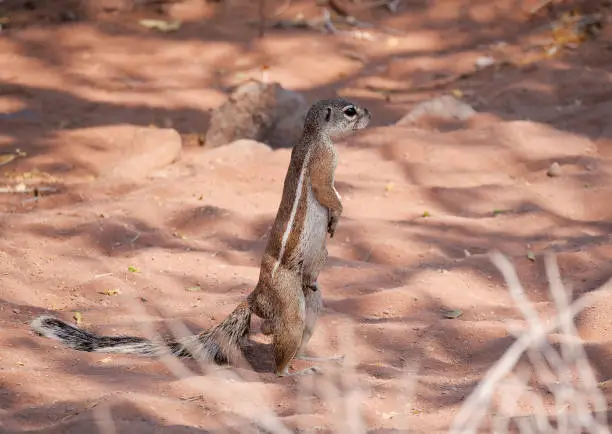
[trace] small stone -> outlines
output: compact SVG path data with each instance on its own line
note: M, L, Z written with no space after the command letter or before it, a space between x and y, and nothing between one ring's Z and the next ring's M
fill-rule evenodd
M251 80L235 89L226 101L212 112L210 123L204 141L204 146L208 148L215 148L242 139L249 139L264 143L273 148L291 148L299 138L302 132L305 116L310 106L303 95L297 92L285 89L277 83L267 83Z
M495 64L495 59L489 56L483 56L478 58L477 58L475 62L475 66L479 69L483 69L484 68L492 65Z
M470 105L458 99L451 95L445 95L424 101L415 105L412 110L399 120L396 124L397 126L412 125L417 124L422 117L433 117L446 120L466 121L477 113Z
M552 177L557 177L561 175L561 167L558 162L553 162L547 171L547 176Z

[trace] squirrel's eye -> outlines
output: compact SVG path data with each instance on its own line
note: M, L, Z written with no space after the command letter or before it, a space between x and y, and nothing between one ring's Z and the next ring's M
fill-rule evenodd
M344 109L345 116L346 115L350 117L353 117L357 115L357 112L355 108L356 107L350 106Z

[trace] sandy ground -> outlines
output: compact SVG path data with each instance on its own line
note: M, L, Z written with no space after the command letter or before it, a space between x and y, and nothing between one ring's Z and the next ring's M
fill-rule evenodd
M344 94L375 113L371 128L338 144L337 186L346 207L335 238L329 241L330 260L320 279L326 307L311 345L313 353L330 354L350 350L356 364L352 384L361 387L360 406L368 432L443 432L483 374L514 340L507 330L508 320L521 320L501 278L485 253L495 247L509 255L539 313L553 313L540 252L556 250L563 277L578 295L595 290L610 278L612 190L612 31L605 24L599 37L547 59L540 55L550 38L543 28L552 19L544 13L529 21L524 13L536 2L405 1L396 15L382 9L355 12L359 19L401 30L397 35L365 30L376 39L325 35L305 30L270 30L262 40L245 22L255 16L256 8L188 0L166 6L166 14L186 21L176 33L155 32L138 25L137 18L160 16L155 10L102 14L88 21L66 1L63 9L45 2L32 12L16 1L0 3L0 16L10 17L14 26L0 33L0 141L3 153L25 153L2 167L3 184L48 185L36 201L28 194L1 194L0 391L0 432L78 433L103 432L110 415L117 433L205 433L233 423L235 432L248 432L236 402L262 409L264 400L286 426L330 433L342 412L321 393L303 392L323 379L274 378L269 345L254 320L254 340L260 344L251 370L236 369L249 383L238 392L202 372L189 361L194 376L179 380L161 361L69 351L31 333L27 324L35 316L49 311L69 321L79 311L83 326L104 334L141 333L144 324L163 331L169 320L182 320L192 331L218 323L256 283L260 258L278 203L290 150L244 145L205 150L196 139L206 130L208 111L223 101L230 87L269 66L270 79L304 93L310 100ZM131 179L108 176L114 166L140 155L124 143L135 128L175 128L184 140L180 159L173 164L133 173ZM480 113L464 125L392 127L416 102L455 90ZM611 379L612 301L589 308L576 320L599 382ZM515 64L471 74L476 58L490 55ZM318 14L311 2L295 0L282 17ZM406 402L406 368L419 365L414 399ZM220 398L180 399L197 394L196 377ZM550 177L545 173L553 161L561 165L561 176ZM445 319L443 310L462 310L460 318ZM584 4L585 11L598 8L597 2ZM270 11L283 5L269 1ZM349 335L354 343L341 347Z

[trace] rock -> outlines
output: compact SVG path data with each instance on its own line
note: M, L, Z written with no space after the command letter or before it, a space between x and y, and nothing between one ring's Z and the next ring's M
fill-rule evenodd
M275 117L278 121L264 142L268 144L273 148L288 147L292 147L300 138L303 131L303 127L306 114L310 106L304 97L299 93L281 88L277 93L277 106L275 112Z
M299 93L282 88L278 83L264 83L253 80L240 86L232 92L227 101L212 112L209 129L206 134L204 146L211 148L219 147L240 139L250 139L265 143L273 148L290 147L298 140L302 132L304 119L309 106L304 96Z
M547 176L552 177L557 177L561 175L561 167L558 162L553 162L547 171Z
M154 171L170 164L180 158L182 143L179 133L173 129L144 127L138 127L130 125L121 125L119 126L97 127L76 131L70 136L70 140L78 144L82 150L84 143L87 147L87 153L80 156L87 163L88 169L94 172L100 178L111 179L133 180L145 178Z
M455 121L465 122L477 113L470 105L450 95L444 95L420 103L414 106L412 110L398 121L395 125L402 126L414 125L424 118L435 118L439 120L452 122Z

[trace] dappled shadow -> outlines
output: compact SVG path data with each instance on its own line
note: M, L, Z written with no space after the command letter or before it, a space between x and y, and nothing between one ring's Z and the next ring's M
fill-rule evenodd
M503 120L528 119L597 141L597 152L586 154L583 147L571 155L560 149L558 155L530 158L515 143L491 142L496 130L470 137L471 124L467 123L464 153L487 154L501 168L495 181L480 182L480 174L493 168L451 167L459 151L450 152L463 129L437 135L432 148L411 148L394 136L376 151L384 162L396 163L408 185L419 189L432 215L419 217L411 208L400 217L378 216L371 222L414 248L391 259L386 241L364 231L358 218L343 216L324 275L330 282L321 323L340 316L355 321L361 345L374 353L356 367L366 380L382 380L371 388L384 393L386 380L398 379L407 361L420 363L425 381L421 401L436 409L459 406L485 372L515 340L503 327L506 320L522 318L508 302L506 285L486 254L495 248L511 255L529 296L541 305L550 302L540 253L550 250L558 253L562 272L578 295L594 289L612 276L608 266L611 255L596 248L610 244L610 225L604 203L593 218L565 213L514 185L517 178L533 180L556 161L567 171L561 181L592 186L609 182L603 162L612 132L608 125L612 84L604 62L588 51L606 52L607 39L588 41L574 52L524 68L509 66L472 74L473 64L460 56L461 52L483 52L500 38L508 44L528 44L522 36L550 20L542 16L530 22L509 13L520 1L500 3L497 10L448 2L446 12L436 5L412 4L393 17L380 9L363 16L381 25L403 26L398 50L386 34L376 44L389 46L378 52L353 37L323 35L301 30L270 30L262 41L245 21L254 12L247 7L233 16L211 6L211 16L186 21L177 32L162 33L146 30L135 22L141 11L117 20L88 21L76 10L77 21L59 26L53 19L46 28L20 31L8 28L0 40L27 60L10 75L0 75L0 97L13 104L0 118L1 146L8 151L18 147L32 156L51 155L36 165L43 171L60 175L75 167L87 174L95 172L87 158L64 149L67 131L123 124L169 126L184 135L206 131L210 110L238 83L268 64L274 79L285 80L312 100L340 93L365 105L374 113L373 127L396 122L415 102L457 89L479 111L493 113ZM96 216L68 225L40 221L19 227L44 243L83 242L89 254L114 259L156 250L213 257L223 266L258 268L275 209L264 216L244 218L212 201L182 206L173 214L151 222L136 214L125 217ZM54 368L100 384L109 383L144 394L152 383L169 383L173 379L146 363L144 367L98 365L70 354ZM92 409L79 402L15 409L18 399L8 393L2 398L14 423L44 424L43 414L56 415L58 424L46 432L74 432L94 426ZM173 285L195 292L190 311L214 312L208 302L221 294L247 294L252 284L218 279L203 267L197 274L163 270ZM275 384L271 345L253 341L245 355L264 383ZM128 403L119 405L133 414L139 429L192 433L208 430L164 422ZM50 311L10 299L1 301L3 318L26 328L29 318ZM467 303L458 319L443 318L442 312L456 308L446 297L473 285L484 299ZM603 345L586 346L599 378L610 378ZM333 74L294 55L299 46L308 58L320 50L324 64L332 59L340 64ZM34 337L6 338L13 347L33 353L40 348ZM356 180L339 180L336 185L343 196L364 193ZM183 319L193 333L222 319L209 317ZM433 274L456 273L466 279L449 291L447 281L426 277ZM96 315L109 311L109 322L95 326L96 331L120 327L109 306L97 307ZM434 156L448 151L445 163L416 163L415 152ZM292 10L317 11L312 2L295 1ZM520 222L532 219L540 223L522 231ZM421 133L405 128L406 143ZM363 55L365 61L350 60L347 50ZM27 168L27 157L6 167ZM153 328L168 331L162 319L153 321ZM66 405L79 414L63 420ZM439 83L466 70L470 73L444 84ZM48 74L44 82L32 72L37 68ZM354 148L371 147L367 135ZM8 254L19 255L19 248L6 246ZM398 196L397 207L413 198ZM83 142L83 153L97 144ZM115 200L125 193L117 189L111 196ZM164 294L169 304L176 293ZM384 132L374 130L379 143ZM304 78L296 81L297 69ZM123 65L132 56L135 63Z
M102 254L108 256L128 256L140 249L145 249L153 247L167 249L171 251L191 251L213 253L212 251L202 249L162 228L152 227L137 218L127 218L113 217L105 218L101 217L95 221L74 226L62 227L40 224L29 225L28 230L42 238L46 238L58 240L67 240L74 237L87 240L90 247L96 249Z
M62 401L49 405L25 407L7 411L3 416L3 424L2 433L13 434L26 432L30 433L61 434L93 432L103 429L134 433L167 432L186 434L203 434L215 432L210 429L197 428L193 426L169 423L147 409L135 404L132 400L120 396L106 395L90 402L80 401ZM4 388L4 394L10 398L1 400L8 405L2 408L11 409L10 400L11 391ZM242 423L248 424L246 420Z
M14 139L11 145L38 152L45 141L62 128L76 128L123 123L138 125L169 124L183 134L206 131L207 117L206 109L213 106L203 101L199 108L187 107L162 108L157 105L130 102L118 103L80 96L95 89L117 94L181 92L209 88L225 92L233 86L228 77L251 72L265 64L273 66L281 62L263 48L254 28L250 33L246 20L257 16L256 4L246 3L230 14L221 4L216 8L208 6L213 15L186 21L178 31L165 33L144 29L134 21L144 12L137 12L132 23L126 20L113 22L113 14L102 20L84 21L104 37L111 46L110 51L116 52L126 47L126 40L142 41L153 56L156 42L200 42L210 45L209 51L221 52L200 69L200 74L191 73L182 80L156 82L156 76L141 68L132 70L113 60L110 53L106 56L111 70L104 70L102 75L79 66L81 57L93 45L91 33L85 41L74 43L68 35L72 25L65 24L67 33L52 44L41 34L26 37L9 27L5 37L25 55L56 71L78 87L69 92L56 90L52 87L38 88L31 85L3 82L0 93L19 98L28 107L2 118ZM373 125L381 125L391 119L397 120L410 105L427 95L418 86L461 72L455 62L446 59L428 69L413 67L411 59L433 55L444 56L485 46L501 40L511 44L520 39L526 31L548 23L550 18L542 16L529 20L507 12L525 7L519 0L504 2L491 10L460 7L459 3L448 5L445 14L435 7L430 11L421 4L407 5L396 17L377 9L370 16L379 24L398 27L401 35L410 34L398 24L402 22L414 34L423 34L435 41L431 49L415 48L391 55L368 55L367 65L354 69L340 79L302 90L313 98L335 93L343 88L367 89L370 84L362 83L363 79L386 76L376 71L392 70L387 80L403 85L403 94L412 95L406 102L395 98L396 92L391 92L392 106L377 92L352 97L368 105L374 113ZM546 97L548 92L532 89L526 92L513 83L502 89L495 85L495 78L486 76L459 81L459 88L464 90L468 101L479 105L478 109L511 119L516 118L553 123L555 127L573 129L564 117L552 120L538 117L539 113L551 112L540 108L558 105L557 99ZM551 87L564 77L575 78L575 70L585 70L588 65L568 54L564 59L571 66L559 72L551 72L555 78L511 69L500 71L506 81L508 73L518 83L525 80L539 80ZM346 38L322 37L312 31L286 30L269 30L266 38L289 36L318 38L334 46L338 52L359 47ZM594 70L585 80L601 101L607 101L600 86L612 86L606 74ZM561 99L572 101L571 92L585 92L560 82ZM318 11L311 2L303 0L292 7L314 15ZM5 2L2 6L7 16L27 2ZM595 130L592 121L582 133L595 137L605 132ZM224 54L214 44L232 47L232 54ZM554 71L555 65L542 63L537 69ZM435 92L448 91L454 83L447 86L433 86ZM508 101L519 101L520 106L506 107ZM571 6L565 5L556 10L556 16ZM195 50L204 54L208 48L199 46ZM580 114L571 112L572 124ZM50 4L35 7L50 10ZM242 32L229 31L238 25ZM505 98L493 98L492 91ZM28 117L30 125L20 125ZM72 10L76 5L66 5L65 9ZM159 70L168 68L160 63ZM158 16L160 11L149 11ZM235 62L241 56L245 61ZM224 73L214 75L218 69Z
M199 130L199 126L206 124L207 113L190 108L177 109L159 108L146 104L122 104L97 101L83 98L71 92L46 88L0 82L0 97L17 98L28 107L28 116L18 113L13 116L0 117L0 130L12 138L7 150L20 149L30 155L38 155L50 152L59 146L58 137L64 131L74 129L127 124L142 126L154 124L163 125L166 120L171 119L173 127L183 134ZM38 165L38 169L60 176L71 170L78 169L84 170L90 174L96 174L79 155L64 152L60 148L55 150L61 165L57 161ZM82 143L85 149L96 144ZM97 147L96 151L104 150Z

